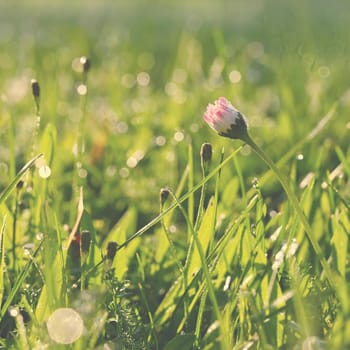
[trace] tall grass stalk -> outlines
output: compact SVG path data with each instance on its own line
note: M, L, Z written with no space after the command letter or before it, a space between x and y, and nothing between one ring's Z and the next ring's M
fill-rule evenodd
M191 230L192 236L199 254L200 259L201 263L201 268L203 272L207 287L210 300L212 304L214 314L216 319L219 323L220 335L221 333L220 342L223 350L227 350L231 348L227 342L227 330L224 329L224 324L220 310L214 287L212 282L212 278L208 267L208 263L202 246L198 236L198 231L194 231L193 225L191 225L187 214L185 210L179 201L176 197L174 193L170 192L171 193Z
M121 244L116 248L119 250L127 246L130 242L139 237L146 232L152 227L161 221L164 216L186 200L193 193L199 189L205 184L214 176L215 176L222 167L226 164L240 151L242 147L240 147L235 150L215 168L204 178L200 181L191 189L168 207L161 212L163 213L160 214L133 234Z
M288 181L282 173L267 154L258 146L248 134L245 134L242 138L255 152L272 170L281 184L285 191L291 203L295 209L298 216L304 228L310 242L323 268L327 278L330 284L334 287L336 286L335 276L333 271L330 268L325 258L321 248L306 217L294 192L290 186Z

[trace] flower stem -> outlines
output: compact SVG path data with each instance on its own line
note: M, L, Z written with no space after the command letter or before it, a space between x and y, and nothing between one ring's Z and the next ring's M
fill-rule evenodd
M277 167L271 159L251 138L247 133L242 140L248 144L253 150L271 169L274 173L278 180L282 186L289 200L294 207L296 213L300 220L303 226L309 240L324 270L326 276L329 282L333 287L335 286L334 273L330 268L323 254L320 246L304 213L296 196L294 192L290 186L287 179Z

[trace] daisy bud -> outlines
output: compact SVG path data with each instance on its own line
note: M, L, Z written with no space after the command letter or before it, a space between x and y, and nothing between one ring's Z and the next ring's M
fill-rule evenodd
M207 169L209 166L212 159L212 147L210 143L203 143L201 147L201 151L200 152L202 169Z
M37 110L37 114L39 112L40 106L40 86L37 80L33 79L31 80L32 94L33 95Z
M160 191L160 202L162 206L163 206L167 199L168 199L170 192L168 188L162 188Z
M32 93L34 98L36 99L40 97L40 87L38 82L36 81L38 80L32 79L31 81Z
M214 104L209 104L203 118L213 130L214 130L220 135L228 138L245 140L247 133L247 122L244 116L224 97L220 97L219 99L214 102Z
M113 241L109 242L108 241L107 250L107 255L106 253L107 260L111 261L111 262L113 261L117 251L117 243Z
M80 63L81 63L83 68L83 72L86 73L90 70L91 64L90 60L86 56L82 56L80 59Z
M86 230L82 231L81 233L80 248L82 253L84 254L88 254L89 252L91 240L91 235L90 231Z
M16 189L19 190L21 190L22 189L24 185L24 181L22 180L18 181L18 182L16 186Z

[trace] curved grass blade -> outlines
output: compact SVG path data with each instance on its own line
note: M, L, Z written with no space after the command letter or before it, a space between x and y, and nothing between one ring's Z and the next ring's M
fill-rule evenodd
M224 160L214 169L205 177L200 181L191 189L176 201L174 202L168 207L160 214L153 219L147 224L141 228L127 239L123 243L118 246L117 250L121 249L128 245L131 241L143 234L156 224L161 221L164 216L184 201L191 196L191 194L198 190L214 176L219 172L221 168L231 160L242 148L242 145L236 149Z
M0 314L0 321L2 320L16 295L22 285L30 270L30 268L33 264L34 263L34 259L40 250L44 241L44 239L43 239L35 251L32 256L23 269L19 275L16 281L5 302L1 309Z
M26 172L34 165L37 160L43 156L43 154L39 154L30 160L18 173L12 181L3 191L0 195L0 204L2 204L8 197L19 181Z
M4 281L5 261L4 242L4 234L6 222L6 215L3 220L3 223L0 232L0 303L2 303L4 288Z
M334 103L323 117L319 121L311 131L300 140L295 143L277 162L276 166L280 167L287 163L297 152L319 135L333 118L339 106L339 100ZM273 171L270 169L266 171L266 172L259 180L260 186L264 184L272 177ZM251 189L247 193L248 198L255 189Z

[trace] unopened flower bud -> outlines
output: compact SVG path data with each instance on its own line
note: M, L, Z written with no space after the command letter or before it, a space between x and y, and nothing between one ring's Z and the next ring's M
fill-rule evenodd
M200 153L201 159L201 164L203 169L205 169L209 166L212 159L212 153L213 153L212 149L212 145L209 143L203 143L201 147Z
M21 190L22 189L24 185L24 181L22 180L18 181L18 182L16 186L16 189L19 190Z
M107 252L106 256L107 260L111 261L111 262L113 261L117 251L117 243L113 241L109 242L108 243L107 248Z
M82 64L83 68L83 72L86 73L90 70L91 64L90 59L85 56L82 56L80 59L80 63Z
M167 199L168 199L170 192L168 188L162 188L160 191L160 202L162 206L163 206Z
M40 86L36 79L32 79L31 82L32 91L32 95L33 95L36 107L36 111L38 115L40 108Z
M40 98L40 86L38 82L36 81L38 80L32 79L31 82L32 92L33 96L35 99Z
M214 130L220 135L228 138L245 140L247 135L247 130L248 126L245 118L225 97L221 97L213 103L215 104L209 104L205 113L203 117L210 127Z
M85 230L81 232L81 238L80 242L81 252L84 254L88 254L91 242L91 235L90 231L86 230Z

